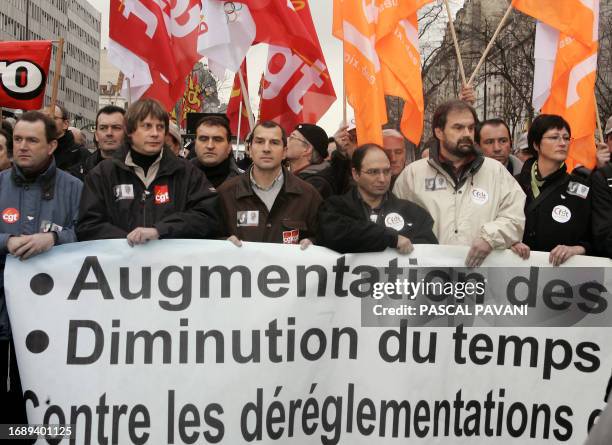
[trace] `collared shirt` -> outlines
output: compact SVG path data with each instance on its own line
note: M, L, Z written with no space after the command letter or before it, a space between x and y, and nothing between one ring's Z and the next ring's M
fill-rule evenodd
M374 223L378 223L379 216L385 203L388 199L389 192L386 193L378 206L374 208L370 207L365 201L361 195L361 194L357 189L357 196L362 206L365 215L368 220Z
M138 178L142 181L147 189L153 182L158 174L161 160L162 159L164 150L162 149L158 157L149 168L145 176L143 168L134 163L130 152L128 151L124 162L126 166L133 168L134 172Z
M270 211L284 183L284 179L283 172L282 168L281 168L278 176L274 180L270 186L266 188L259 185L256 181L253 175L253 167L249 171L250 182L252 186L254 192L264 203L269 211Z

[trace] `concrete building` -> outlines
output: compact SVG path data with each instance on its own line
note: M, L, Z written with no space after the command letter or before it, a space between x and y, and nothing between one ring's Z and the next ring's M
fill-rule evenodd
M107 49L103 48L100 53L99 107L101 108L107 105L115 105L127 109L128 103L127 98L123 97L121 93L121 85L118 84L120 72L108 59Z
M69 110L72 126L81 127L93 124L98 106L98 92L100 69L100 46L101 14L85 0L2 0L2 7L0 11L0 40L55 40L63 37L65 41L63 54L61 76L59 84L57 100ZM52 81L55 67L56 45L54 47L45 96L45 104L50 102Z

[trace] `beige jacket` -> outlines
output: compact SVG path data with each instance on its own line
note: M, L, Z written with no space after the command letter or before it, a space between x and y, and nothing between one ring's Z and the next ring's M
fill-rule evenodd
M456 190L453 178L433 158L416 161L407 166L396 180L393 192L397 197L412 201L428 210L434 220L433 230L440 244L461 245L471 245L476 238L481 237L495 249L505 249L522 239L525 222L524 209L526 197L518 183L501 163L493 159L484 158L482 164L469 173L467 179Z

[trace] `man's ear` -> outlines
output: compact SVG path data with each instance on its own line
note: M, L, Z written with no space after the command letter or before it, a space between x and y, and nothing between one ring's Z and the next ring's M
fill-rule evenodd
M51 156L54 152L56 150L58 143L55 139L48 143L49 146L48 153Z
M359 179L359 173L354 169L356 168L351 168L351 172L352 174L353 180L357 181L358 177Z
M440 140L444 139L444 134L443 130L439 128L435 128L434 131L435 135L438 140Z

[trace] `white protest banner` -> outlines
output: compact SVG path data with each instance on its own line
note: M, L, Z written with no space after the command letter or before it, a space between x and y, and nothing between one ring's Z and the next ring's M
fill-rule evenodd
M164 240L129 249L124 239L63 245L23 263L9 257L5 275L6 296L30 424L72 424L70 438L40 438L37 443L202 444L208 443L367 444L421 443L426 444L481 444L582 443L604 404L603 397L612 366L609 260L575 256L562 268L547 267L547 255L534 252L527 262L508 252L492 252L483 269L461 270L468 248L443 246L418 246L410 256L400 256L394 251L363 255L342 255L314 246L302 251L296 246L246 243L239 249L226 241ZM494 312L498 306L517 312L496 317L466 313L479 305ZM422 312L398 318L388 314L396 301ZM429 313L431 307L446 309L445 315ZM413 285L393 290L384 283ZM372 298L375 292L386 294L385 298Z

